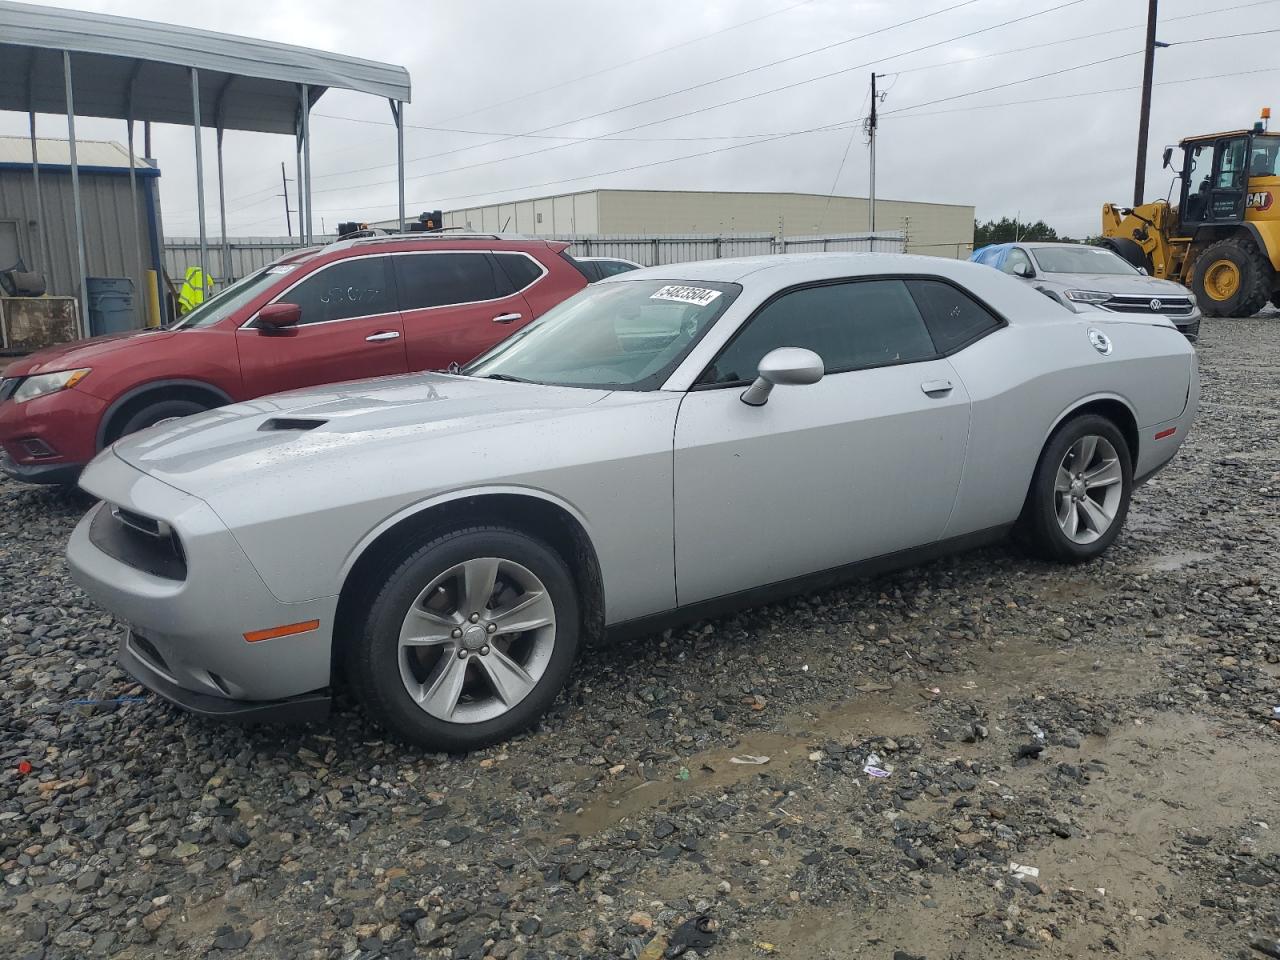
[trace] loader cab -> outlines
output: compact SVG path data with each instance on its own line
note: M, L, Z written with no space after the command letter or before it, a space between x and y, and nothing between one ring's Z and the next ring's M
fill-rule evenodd
M1280 159L1280 136L1250 131L1236 131L1207 137L1184 140L1180 145L1184 151L1179 216L1183 235L1192 235L1200 226L1238 224L1243 222L1251 202L1250 180L1265 177L1275 177Z

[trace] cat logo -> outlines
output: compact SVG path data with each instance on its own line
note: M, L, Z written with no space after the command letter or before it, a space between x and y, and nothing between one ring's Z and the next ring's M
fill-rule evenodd
M1249 193L1247 197L1246 205L1248 209L1260 211L1266 211L1272 206L1272 195L1270 191L1258 191Z

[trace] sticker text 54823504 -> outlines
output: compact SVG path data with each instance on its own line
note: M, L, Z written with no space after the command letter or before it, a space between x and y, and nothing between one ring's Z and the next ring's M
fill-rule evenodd
M651 295L650 300L666 300L702 306L708 305L721 295L721 291L693 286L681 285L666 285Z

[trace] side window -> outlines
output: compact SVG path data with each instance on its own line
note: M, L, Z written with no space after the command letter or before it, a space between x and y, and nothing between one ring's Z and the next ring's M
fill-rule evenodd
M701 383L730 383L754 380L762 356L779 346L810 348L822 358L828 375L863 368L923 360L936 354L922 317L902 280L868 280L824 285L788 292L761 309L725 348L700 379Z
M1007 257L1002 267L1003 272L1019 276L1030 276L1032 271L1029 257L1021 249L1013 248L1009 252Z
M602 278L618 275L618 274L632 271L637 268L629 264L618 261L604 261L597 264L601 269Z
M400 310L410 310L491 300L507 294L510 286L505 277L499 278L492 258L484 252L452 253L411 253L392 257L398 289Z
M525 289L542 276L543 268L529 257L522 254L504 253L494 253L494 258L505 277L509 282L508 289L503 293L518 292Z
M363 257L336 262L304 279L280 298L279 302L298 304L301 309L301 325L333 321L392 312L396 309L389 283L387 257Z
M1246 161L1249 142L1247 138L1236 138L1221 144L1221 154L1220 167L1216 184L1217 188L1226 190L1243 188L1246 180Z
M924 317L938 352L946 354L1002 326L1000 320L962 291L951 285L938 280L921 279L906 281Z

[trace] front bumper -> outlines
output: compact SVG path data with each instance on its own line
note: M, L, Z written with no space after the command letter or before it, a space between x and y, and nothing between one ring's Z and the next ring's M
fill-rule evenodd
M61 391L21 403L12 400L0 401L0 471L12 478L30 483L61 484L74 483L85 465L97 452L97 430L107 403L77 388ZM43 444L51 453L47 456L31 456L24 447L29 442Z
M180 540L186 568L167 575L162 568L145 569L127 553L90 530L108 503L95 505L72 532L66 555L74 579L91 598L122 621L145 643L127 642L121 652L122 662L143 683L167 699L208 716L227 716L237 711L226 704L247 703L251 712L266 713L265 707L302 698L314 706L330 685L331 636L338 597L326 597L295 603L282 602L271 593L231 533L206 503L138 471L107 451L87 467L80 483L87 491L123 508L169 524ZM249 643L244 634L315 620L319 625L305 632Z
M1197 313L1191 316L1183 317L1177 316L1168 318L1183 335L1191 342L1197 342L1201 323L1201 315Z
M74 484L82 471L84 464L59 462L51 463L19 463L0 446L0 473L12 479L32 484L65 485Z
M297 724L324 720L330 712L331 698L326 690L273 701L250 701L236 700L190 690L180 686L147 659L147 654L134 648L141 646L132 632L127 632L120 645L118 659L121 667L142 685L170 703L201 717L244 723L270 723Z

